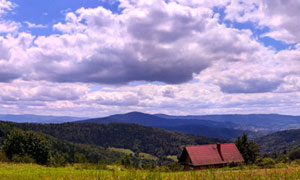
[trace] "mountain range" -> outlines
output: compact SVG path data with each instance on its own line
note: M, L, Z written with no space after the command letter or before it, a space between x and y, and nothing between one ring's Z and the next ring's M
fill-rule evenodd
M53 123L76 122L80 123L85 122L91 122L107 124L114 123L124 123L137 124L152 127L161 128L167 130L180 132L210 137L214 137L233 140L244 132L248 133L249 137L253 139L271 133L284 130L300 128L300 116L294 116L274 114L254 114L242 115L236 114L226 115L203 115L175 116L163 114L149 114L138 112L129 112L131 113L117 114L105 117L87 119L89 118L84 118L65 116L49 116L27 115L0 115L0 120L16 122L23 123L21 122L36 123Z
M0 114L0 120L7 121L15 122L20 123L60 123L76 121L84 119L88 119L86 118L75 117L67 116L47 116L28 114L15 115L13 114Z
M167 155L178 155L183 145L196 144L201 144L232 141L246 131L260 146L263 152L277 152L296 147L300 147L300 132L298 116L291 116L271 114L269 115L264 114L242 115L221 115L199 116L173 116L158 114L154 115L137 112L113 115L108 117L79 120L75 117L59 117L51 116L43 117L31 115L7 116L1 116L1 119L8 121L13 119L3 119L6 117L15 117L14 121L20 123L2 122L2 133L0 127L0 139L7 134L7 129L18 128L27 131L29 130L43 133L62 140L75 143L94 145L106 148L112 147L129 149L135 152L143 152L151 154L158 157L164 157ZM277 128L271 128L267 129L268 124L270 126L277 124ZM62 123L69 120L74 122ZM39 122L37 123L27 123L29 122ZM283 129L289 129L287 130L279 131ZM251 128L256 127L256 129Z

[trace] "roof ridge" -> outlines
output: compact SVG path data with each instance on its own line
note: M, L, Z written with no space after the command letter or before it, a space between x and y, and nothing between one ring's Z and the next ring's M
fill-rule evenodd
M188 145L184 147L189 147L202 146L216 145L219 144L223 145L226 144L236 144L232 142L233 143L222 143L208 144L194 145Z

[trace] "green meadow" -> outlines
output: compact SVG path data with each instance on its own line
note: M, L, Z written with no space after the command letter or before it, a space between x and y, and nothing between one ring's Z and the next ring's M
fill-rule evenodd
M300 167L294 166L288 166L279 168L265 169L253 169L247 168L242 170L240 169L232 169L228 168L181 172L164 172L144 170L128 169L123 168L120 166L108 166L103 169L100 167L94 165L80 164L76 164L72 166L61 167L57 168L42 166L34 164L23 164L1 163L0 166L0 180L99 180L111 180L115 179L126 180L136 180L140 179L149 180L197 180L201 179L210 180L246 180L250 179L259 180L300 180Z

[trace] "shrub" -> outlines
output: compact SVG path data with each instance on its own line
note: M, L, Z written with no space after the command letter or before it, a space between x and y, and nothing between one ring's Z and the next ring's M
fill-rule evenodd
M237 163L233 161L230 162L226 165L230 168L232 168L238 166L238 163Z
M87 160L84 154L76 152L74 156L74 163L86 163L87 161Z
M8 157L11 161L14 156L24 157L28 158L29 157L33 159L39 164L45 164L47 163L49 158L50 146L48 142L45 138L37 133L32 132L28 132L17 130L13 130L8 136L3 145L3 150L7 157Z
M6 156L4 152L2 151L0 151L0 162L8 162L9 160Z
M257 166L265 168L273 168L275 165L275 161L271 158L258 158L255 163Z
M121 163L124 167L129 168L129 167L133 167L133 163L130 157L131 156L126 155L121 161Z
M289 158L292 160L300 159L300 148L296 148L292 149L289 153Z
M292 166L300 166L300 159L297 159L293 161L291 163Z
M15 155L13 155L12 160L11 158L12 162L19 163L36 163L34 159L27 155L23 156Z
M68 155L64 153L63 154L61 153L56 152L55 154L50 157L49 165L55 167L62 167L67 165L68 161L67 162L68 156Z

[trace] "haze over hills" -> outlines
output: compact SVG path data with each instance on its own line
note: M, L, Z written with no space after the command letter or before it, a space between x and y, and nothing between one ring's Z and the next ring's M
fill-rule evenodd
M198 120L204 119L213 121L218 122L229 122L241 125L240 129L245 129L264 132L267 133L290 129L300 128L300 116L283 115L277 114L248 114L242 115L238 114L210 115L182 116L174 116L162 114L155 114L155 117L156 116L169 119L200 119Z
M87 119L85 118L76 117L64 116L47 116L28 114L15 115L11 114L0 114L0 120L7 121L22 123L26 123L24 122L31 123L59 123L76 121L84 119Z
M203 125L211 127L217 127L230 128L234 127L234 123L229 122L218 122L209 120L201 119L183 119L175 118L177 119L164 118L149 114L138 112L131 112L129 113L112 115L107 117L100 118L96 118L79 121L77 122L92 122L103 123L105 124L118 122L123 123L128 123L141 124L147 126L161 126L159 127L170 126L172 127L175 126L192 124L197 125Z
M108 124L111 123L130 123L159 128L191 134L193 134L210 137L214 137L228 139L234 139L239 136L244 132L249 133L251 137L256 137L256 134L248 130L240 130L235 127L240 127L240 125L230 122L218 122L209 120L201 119L174 119L164 118L153 115L148 114L139 112L130 112L130 113L114 115L102 118L97 118L80 121L77 122L92 122Z
M237 114L227 115L209 115L187 116L176 116L161 114L154 114L154 115L138 112L131 112L124 114L118 114L100 118L92 118L94 119L64 116L49 116L27 115L0 115L0 120L16 122L51 123L78 122L94 122L107 124L112 123L130 123L153 127L162 128L168 130L211 137L217 137L227 139L234 139L246 131L252 139L262 135L284 130L296 128L300 128L300 116L294 116L274 114L255 114L241 115Z

